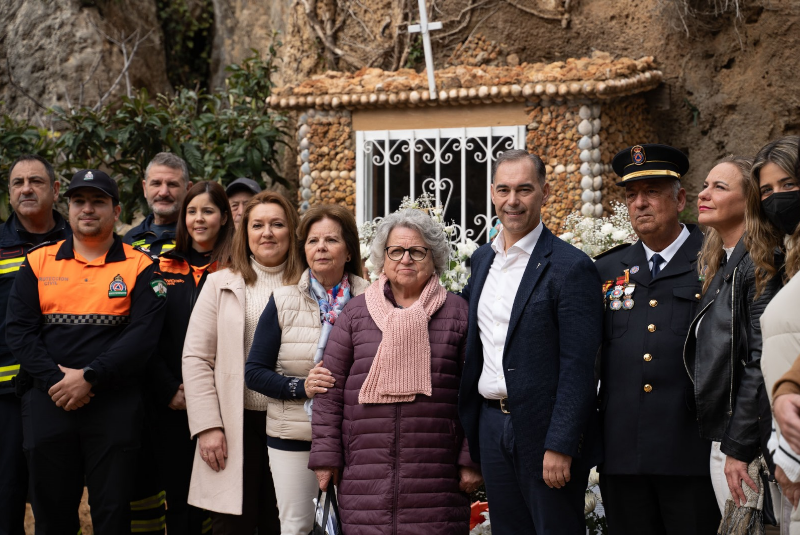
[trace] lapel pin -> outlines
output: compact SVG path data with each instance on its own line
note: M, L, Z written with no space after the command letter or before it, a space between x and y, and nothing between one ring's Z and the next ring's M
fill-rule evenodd
M639 270L639 266L637 265L635 266L634 266L630 269L630 273L632 274L636 274Z
M540 268L541 263L537 263L537 270L538 268L539 266Z

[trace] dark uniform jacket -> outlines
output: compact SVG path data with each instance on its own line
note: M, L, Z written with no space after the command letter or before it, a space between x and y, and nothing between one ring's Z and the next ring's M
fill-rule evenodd
M690 328L684 352L686 368L693 382L700 434L705 438L721 442L721 452L749 464L762 451L769 462L770 457L766 444L771 433L771 417L770 406L760 366L762 343L760 318L765 308L782 286L782 276L778 274L767 283L762 293L756 298L755 264L746 249L743 237L737 244L730 257L718 270L701 300L698 313ZM778 254L775 265L782 265L782 256ZM695 333L699 322L699 333Z
M124 243L137 247L149 252L152 257L156 258L163 253L175 247L175 231L164 231L159 238L151 228L154 223L154 215L150 214L138 225L130 229L125 235L123 239Z
M7 308L10 293L15 279L28 251L33 247L43 242L61 240L71 235L71 229L60 213L54 210L53 215L56 226L46 234L32 234L26 231L18 219L15 213L0 227L0 394L13 393L12 379L18 374L19 365L6 344L5 332Z
M503 366L515 439L522 461L531 473L541 475L545 449L573 456L573 469L587 471L602 460L596 399L595 362L601 339L602 307L597 270L587 254L557 238L545 227L529 259L513 303L503 357ZM479 420L482 398L478 392L478 384L483 368L483 350L478 327L478 305L485 282L496 254L489 243L476 250L472 257L472 276L461 294L469 301L469 318L465 363L459 392L459 414L474 462L480 463Z
M596 265L602 280L614 282L629 268L631 282L635 285L632 308L615 310L606 303L601 361L600 405L603 423L605 461L600 470L608 474L685 475L698 476L709 475L710 441L700 437L697 424L693 388L683 363L683 351L687 333L701 295L701 284L696 267L697 255L704 237L698 228L689 225L690 235L655 280L651 280L650 270L642 242L613 250L597 259Z
M168 288L168 297L166 305L166 316L157 349L148 366L148 383L153 394L156 406L166 408L183 382L182 375L182 354L184 342L193 307L209 273L216 271L217 263L209 264L207 256L203 264L201 254L187 255L174 250L162 254L159 260L160 268Z
M6 333L8 346L29 376L33 379L33 386L45 392L64 377L57 365L78 369L89 366L97 373L99 389L110 389L139 380L156 345L164 316L166 296L166 286L156 264L144 253L124 244L117 235L106 256L87 262L75 256L72 236L62 241L44 244L31 250L20 268L10 296Z

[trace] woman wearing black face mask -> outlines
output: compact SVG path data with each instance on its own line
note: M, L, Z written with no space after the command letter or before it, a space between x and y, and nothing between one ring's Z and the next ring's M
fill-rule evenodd
M800 162L800 137L789 136L770 143L757 154L752 174L761 192L761 210L781 235L776 244L774 236L763 236L762 248L778 245L786 249L785 275L787 280L786 284L770 303L761 317L763 348L761 364L767 391L773 403L773 415L777 425L772 444L775 449L776 476L785 495L795 507L791 514L792 530L800 524L800 510L796 508L800 497L800 455L800 361L796 361L800 353L800 276L795 276L800 270Z

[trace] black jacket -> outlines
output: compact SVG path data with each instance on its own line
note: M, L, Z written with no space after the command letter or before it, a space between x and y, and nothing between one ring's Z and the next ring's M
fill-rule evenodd
M656 279L652 279L642 242L610 252L597 259L596 265L602 280L613 283L629 268L631 282L635 284L632 308L615 310L607 304L604 316L604 330L601 360L601 403L605 459L601 469L606 474L637 475L708 476L711 443L698 435L691 383L685 371L682 355L688 329L700 299L701 286L696 268L697 256L704 237L699 229L689 225L690 235Z
M0 228L0 394L13 394L14 390L11 379L19 372L19 365L7 345L5 337L7 306L12 286L27 253L31 248L47 241L59 241L71 235L71 229L60 213L54 210L53 215L55 226L46 234L31 234L25 230L14 212Z
M150 228L154 223L154 215L150 214L138 225L130 229L123 238L123 242L148 252L153 259L158 258L161 254L174 248L176 233L174 229L171 231L164 231L160 237Z
M767 305L781 287L781 277L777 276L770 280L762 294L755 298L755 266L741 239L728 260L716 273L699 305L699 312L692 323L686 342L684 356L687 371L694 384L694 391L700 435L705 438L721 442L721 452L749 464L759 453L763 432L769 437L771 417L760 364L762 344L760 317Z
M160 269L168 288L165 319L156 351L148 364L147 372L149 388L157 407L166 408L182 383L182 353L187 330L193 308L209 273L213 273L217 267L216 262L211 264L198 258L193 261L190 256L174 250L163 253L159 259Z

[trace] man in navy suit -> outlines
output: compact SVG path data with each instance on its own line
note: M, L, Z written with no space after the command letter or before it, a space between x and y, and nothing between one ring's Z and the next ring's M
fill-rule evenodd
M473 460L480 463L486 487L493 533L499 535L540 534L585 535L584 496L590 469L602 460L596 401L595 361L601 342L603 308L599 275L590 258L578 249L558 239L540 222L541 209L550 194L542 159L519 149L501 153L494 165L491 198L503 227L494 242L483 246L472 255L472 275L462 294L469 302L469 325L465 363L459 397L459 411Z

